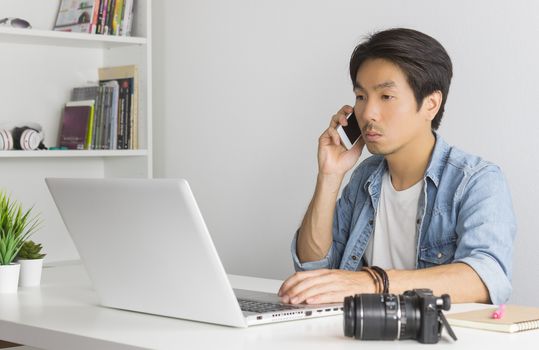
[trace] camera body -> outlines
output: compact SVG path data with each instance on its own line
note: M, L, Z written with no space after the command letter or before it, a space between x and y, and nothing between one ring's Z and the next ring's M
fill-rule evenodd
M345 298L344 305L344 332L346 336L364 340L380 340L415 339L422 343L431 344L437 343L441 336L441 332L444 326L448 329L449 334L456 340L454 335L441 310L450 310L450 297L446 293L440 297L434 296L430 289L413 289L405 292L401 295L389 294L359 294Z
M443 297L435 297L430 289L415 289L413 290L404 292L404 295L407 295L411 298L417 298L421 316L420 330L417 336L417 340L422 343L432 344L437 343L441 336L442 324L439 319L439 315L438 315L440 308L444 304ZM447 311L450 307L450 301L448 301Z

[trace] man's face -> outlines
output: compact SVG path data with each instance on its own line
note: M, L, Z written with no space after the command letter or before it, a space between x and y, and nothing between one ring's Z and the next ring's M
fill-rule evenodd
M362 131L362 136L370 153L387 156L394 154L418 137L424 137L426 132L431 132L431 120L423 107L418 111L414 94L408 83L405 75L397 65L385 59L368 59L360 67L356 76L356 85L354 89L356 100L354 107L355 114Z

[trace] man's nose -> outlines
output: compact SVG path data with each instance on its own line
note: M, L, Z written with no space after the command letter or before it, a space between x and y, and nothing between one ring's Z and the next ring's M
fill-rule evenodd
M367 100L363 106L362 110L357 114L359 117L358 121L360 125L364 125L372 121L376 121L379 119L380 115L380 111L379 106L376 102L376 101L371 100Z

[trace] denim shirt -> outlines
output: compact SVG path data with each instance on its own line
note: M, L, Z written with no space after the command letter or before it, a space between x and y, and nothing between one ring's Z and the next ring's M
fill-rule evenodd
M423 179L423 190L420 195L417 215L416 248L416 269L458 262L465 263L474 269L488 289L491 302L495 304L505 303L509 298L512 290L511 279L513 242L516 232L516 222L508 186L499 167L476 156L468 154L448 144L436 133L436 142L431 158ZM383 174L389 169L383 156L372 156L361 163L355 170L337 202L334 216L332 245L327 255L321 260L301 263L296 252L297 231L292 243L291 250L296 271L311 270L324 268L356 271L363 266L365 251L373 233Z

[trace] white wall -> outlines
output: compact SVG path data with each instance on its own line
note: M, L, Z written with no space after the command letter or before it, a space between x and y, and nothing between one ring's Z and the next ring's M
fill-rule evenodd
M534 204L539 198L536 175L539 171L539 115L538 110L539 2L533 1L356 1L273 0L269 1L232 0L226 1L206 0L160 1L153 4L154 54L155 177L186 177L190 182L228 272L285 279L293 270L289 250L290 240L302 217L312 193L316 175L316 156L317 138L326 127L332 114L344 104L354 102L347 70L349 58L353 48L364 35L375 30L401 26L415 28L434 36L446 47L454 63L454 77L440 132L449 142L498 164L503 168L512 190L519 228L514 261L514 302L539 305L533 294L539 287L538 229Z

